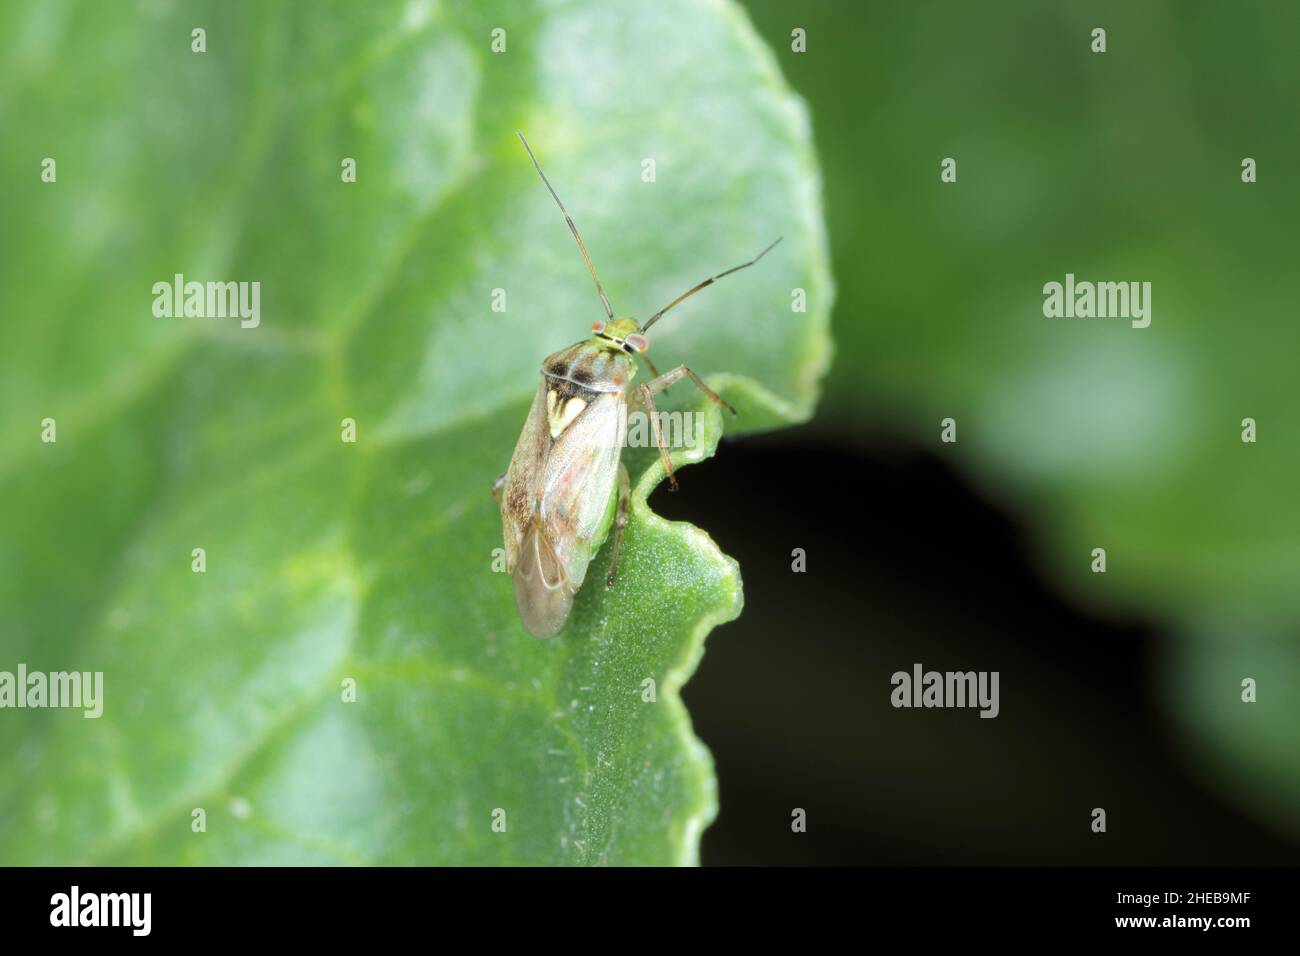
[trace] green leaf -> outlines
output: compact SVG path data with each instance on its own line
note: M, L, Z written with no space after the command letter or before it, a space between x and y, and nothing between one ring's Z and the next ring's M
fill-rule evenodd
M103 672L103 717L55 709L0 712L0 863L692 863L717 803L711 765L678 696L711 629L741 611L740 572L700 529L655 517L645 500L663 476L656 455L629 451L635 499L616 588L603 589L608 549L598 554L563 637L536 642L519 627L508 577L490 570L502 527L488 485L507 464L545 355L583 337L602 312L576 247L513 133L522 127L582 231L617 311L644 317L701 278L749 258L779 234L786 241L761 263L683 304L653 330L657 365L688 363L740 408L729 434L807 419L828 359L831 286L807 116L743 17L726 3L590 3L205 4L124 15L104 5L55 2L0 10L0 164L8 226L0 237L0 304L8 339L0 364L1 670ZM153 286L179 273L194 281L260 281L260 320L155 317ZM676 454L679 465L713 455L724 423L684 382L668 404L705 412L703 441ZM41 182L42 158L57 160L57 182ZM207 53L190 52L194 27L205 28ZM340 181L343 158L356 159L357 182ZM493 28L506 29L506 53L491 52ZM44 418L56 420L57 443L40 441ZM343 419L356 420L357 442L341 441ZM793 289L806 290L807 312L792 311ZM193 548L205 549L206 572L191 570ZM491 311L496 288L506 290L507 311Z

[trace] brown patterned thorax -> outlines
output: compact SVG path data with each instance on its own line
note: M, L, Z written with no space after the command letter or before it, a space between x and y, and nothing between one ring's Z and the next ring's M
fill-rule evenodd
M541 370L562 398L585 392L622 392L635 373L635 367L631 356L623 352L599 346L588 339L553 354L544 361Z

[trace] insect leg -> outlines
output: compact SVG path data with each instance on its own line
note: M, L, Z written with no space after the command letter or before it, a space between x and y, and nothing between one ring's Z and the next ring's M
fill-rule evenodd
M665 446L653 397L652 386L663 381L666 376L661 376L649 383L642 383L638 388L638 397L649 418L654 443L659 451L666 475L670 483L670 490L676 491L678 486L668 452Z
M617 571L623 534L628 521L630 498L630 479L625 465L620 462L618 475L619 489L619 495L616 516L611 566L606 579L606 588L613 587Z
M712 390L688 367L682 365L641 386L653 391L662 391L682 377L688 377L705 395L711 402L727 409L733 416L737 415L735 408L728 403Z
M499 501L500 499L501 491L505 483L508 473L504 472L496 478L492 484L491 489L493 496Z

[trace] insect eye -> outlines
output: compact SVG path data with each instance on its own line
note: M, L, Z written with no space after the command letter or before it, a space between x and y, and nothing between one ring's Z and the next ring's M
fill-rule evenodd
M594 333L599 334L603 332L605 328L605 322L599 321L594 323L591 328Z
M626 337L625 344L634 351L642 353L648 350L650 344L648 338L639 334L633 334Z

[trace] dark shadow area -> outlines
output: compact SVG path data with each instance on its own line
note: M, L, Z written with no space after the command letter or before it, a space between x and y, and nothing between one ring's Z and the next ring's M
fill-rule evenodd
M1176 757L1171 742L1179 730L1165 721L1150 692L1158 642L1174 639L1139 621L1106 621L1063 603L1034 572L1016 519L993 509L941 460L876 435L853 447L807 429L725 443L714 460L683 472L680 492L657 491L651 505L663 515L696 522L741 564L747 605L740 619L712 634L700 669L683 691L698 734L714 752L719 780L721 814L702 840L704 864L1231 865L1300 863L1300 852L1205 790ZM927 669L999 671L1000 716L981 720L976 709L896 709L890 704L891 675L919 663ZM1107 810L1107 833L1095 835L1090 827L1093 807ZM807 811L807 833L791 832L792 809ZM791 571L793 548L806 549L807 571Z

